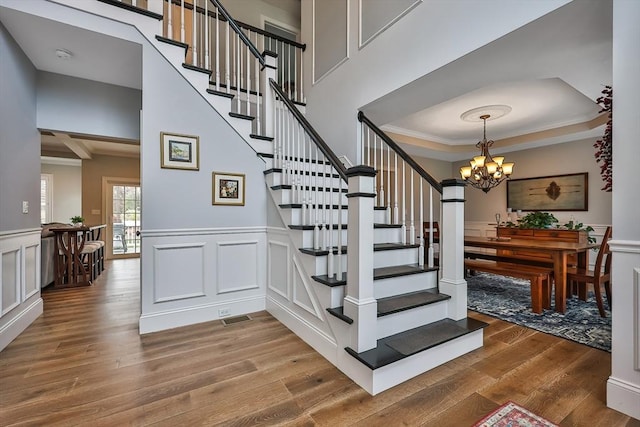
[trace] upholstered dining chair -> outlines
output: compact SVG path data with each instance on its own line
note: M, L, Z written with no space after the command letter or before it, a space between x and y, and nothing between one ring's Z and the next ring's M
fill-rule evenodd
M611 254L608 243L612 232L610 225L605 230L595 263L593 271L587 268L567 268L567 285L570 286L576 283L578 287L585 287L584 294L589 283L593 284L594 293L601 317L606 317L603 302L601 290L602 286L604 286L609 307L611 308L611 286L610 282Z

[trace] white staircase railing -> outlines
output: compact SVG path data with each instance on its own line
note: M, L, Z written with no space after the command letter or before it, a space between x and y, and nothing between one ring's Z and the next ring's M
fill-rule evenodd
M440 198L442 186L400 147L361 112L357 115L361 125L360 155L363 163L377 170L376 185L376 206L386 208L388 224L402 224L402 243L420 244L419 260L421 266L425 264L425 249L427 254L426 263L430 269L435 266L435 243L439 241L438 217L441 211Z

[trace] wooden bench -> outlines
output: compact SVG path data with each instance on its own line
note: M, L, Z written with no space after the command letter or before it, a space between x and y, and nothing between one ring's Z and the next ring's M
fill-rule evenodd
M466 258L464 262L466 270L479 271L530 280L531 286L531 304L533 313L541 314L543 308L550 308L551 290L551 280L553 269L549 267L534 266L502 261L470 259Z

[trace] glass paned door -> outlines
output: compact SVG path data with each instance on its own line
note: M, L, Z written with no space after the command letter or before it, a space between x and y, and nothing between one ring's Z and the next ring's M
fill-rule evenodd
M110 219L112 219L111 228L111 251L114 258L133 256L137 256L140 252L140 238L138 234L140 230L141 200L140 185L134 185L116 183L110 186L112 190Z

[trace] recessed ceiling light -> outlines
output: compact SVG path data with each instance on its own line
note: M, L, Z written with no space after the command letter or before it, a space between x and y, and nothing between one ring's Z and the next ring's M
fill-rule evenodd
M65 49L56 49L55 54L56 52L56 55L59 59L66 60L70 59L73 55L73 53Z

